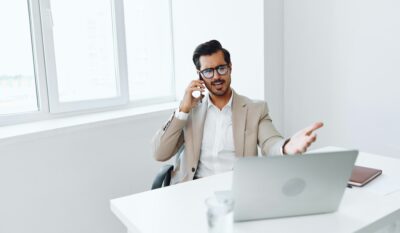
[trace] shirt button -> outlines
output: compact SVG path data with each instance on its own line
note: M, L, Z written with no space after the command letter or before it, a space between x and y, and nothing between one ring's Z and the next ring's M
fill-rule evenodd
M193 166L192 168L192 172L195 172L195 168Z

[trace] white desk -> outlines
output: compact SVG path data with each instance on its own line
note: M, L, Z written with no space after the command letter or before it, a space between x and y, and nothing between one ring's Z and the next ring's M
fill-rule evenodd
M363 188L347 188L338 211L334 213L286 218L234 223L234 233L264 232L323 232L327 233L354 232L400 232L400 160L371 154L360 153L356 164L383 169L383 174ZM155 190L111 200L111 208L114 213L124 224L130 233L139 232L143 233L162 232L202 233L207 232L206 209L204 202L206 197L213 195L214 191L231 189L232 179L232 172L222 174ZM385 187L384 183L391 184L392 189ZM323 150L335 150L332 148L323 148Z

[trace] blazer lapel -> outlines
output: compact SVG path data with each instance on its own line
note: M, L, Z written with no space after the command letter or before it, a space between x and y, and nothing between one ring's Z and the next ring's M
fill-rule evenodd
M192 110L193 112L192 116L193 142L193 149L194 161L195 161L199 160L200 154L201 145L203 136L203 132L206 115L207 109L207 99L209 98L204 97L203 99L203 103L199 103L199 105Z
M245 136L247 111L247 107L246 103L241 96L237 94L233 90L232 111L232 119L233 135L234 139L235 151L237 156L244 156L244 142Z

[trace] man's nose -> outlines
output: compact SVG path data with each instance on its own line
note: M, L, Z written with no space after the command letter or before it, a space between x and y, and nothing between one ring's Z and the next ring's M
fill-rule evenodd
M214 72L213 79L214 80L218 80L220 78L220 74L218 73L216 69L212 72Z

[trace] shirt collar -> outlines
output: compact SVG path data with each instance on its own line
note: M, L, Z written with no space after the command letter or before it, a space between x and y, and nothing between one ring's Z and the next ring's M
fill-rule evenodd
M212 102L210 98L210 94L208 94L207 97L207 108L211 108L209 107L214 106L216 108L217 108ZM224 109L225 107L229 107L230 109L232 106L233 92L232 90L231 96L228 102L223 108Z

